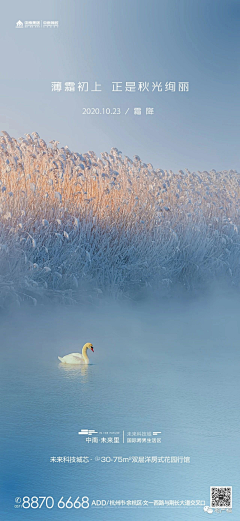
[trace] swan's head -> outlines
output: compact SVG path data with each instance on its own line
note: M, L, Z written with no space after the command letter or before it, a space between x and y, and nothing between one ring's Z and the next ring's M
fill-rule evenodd
M92 352L94 352L94 349L92 344L91 343L87 343L83 346L86 347L84 348L91 349Z

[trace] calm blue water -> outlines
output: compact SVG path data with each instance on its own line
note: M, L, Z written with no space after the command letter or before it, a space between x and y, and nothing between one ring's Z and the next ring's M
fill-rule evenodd
M57 503L60 498L89 496L90 505L93 500L156 500L203 500L209 505L209 486L233 486L233 512L228 519L239 520L240 508L239 435L240 429L239 406L239 358L240 332L239 328L240 302L233 298L219 299L209 301L175 304L166 303L164 307L151 303L147 306L126 306L104 305L98 309L35 310L2 317L0 325L1 343L1 382L5 395L1 402L1 416L3 420L2 467L2 519L11 521L20 520L107 520L152 521L159 520L180 521L204 519L208 516L201 507L90 507L84 510L58 510ZM162 444L89 444L77 433L83 428L112 432L161 431ZM190 464L136 463L103 463L95 460L95 456L183 456L191 457ZM80 350L84 342L92 342L96 350L89 355L92 364L85 368L65 369L59 365L57 356ZM53 509L14 509L15 498L24 496L52 496L56 502ZM93 460L88 463L50 463L51 456L88 456Z

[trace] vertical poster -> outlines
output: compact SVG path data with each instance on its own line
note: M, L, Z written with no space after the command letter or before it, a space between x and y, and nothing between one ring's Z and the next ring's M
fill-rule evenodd
M1 4L0 129L0 273L1 401L1 520L6 521L190 521L211 518L240 520L239 438L240 252L239 76L239 32L240 4L238 0L44 0L37 2L10 0Z

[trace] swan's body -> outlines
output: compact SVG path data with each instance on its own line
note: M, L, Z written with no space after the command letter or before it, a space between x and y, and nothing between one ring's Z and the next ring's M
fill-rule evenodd
M91 343L87 343L83 346L82 350L82 354L78 353L73 353L66 355L63 357L58 356L58 359L64 364L87 364L89 363L89 359L87 355L87 349L91 349L94 353L94 351L93 347Z

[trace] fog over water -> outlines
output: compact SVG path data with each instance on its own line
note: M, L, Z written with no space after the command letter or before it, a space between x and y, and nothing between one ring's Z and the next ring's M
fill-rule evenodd
M239 505L239 386L239 327L240 299L235 295L220 293L211 297L193 300L166 300L162 302L121 303L107 302L86 307L32 308L2 315L0 323L1 345L1 380L5 396L1 403L4 440L2 446L5 469L3 474L4 510L9 520L30 518L30 512L14 509L14 498L20 496L52 496L56 502L62 497L87 495L90 499L145 499L151 502L155 499L204 500L209 506L209 487L216 485L234 486L234 508L231 520ZM143 508L104 508L90 507L87 513L88 519L123 519L158 520L159 516L170 521L200 519L205 515L202 507L154 507L146 513ZM87 444L84 437L77 435L82 428L94 429L98 431L161 431L161 444ZM190 464L130 463L103 463L94 460L96 456L190 456ZM85 367L62 367L57 357L73 352L79 352L84 342L92 342L95 351L89 353L90 365ZM88 464L50 463L50 457L87 455L92 459ZM47 515L53 520L70 519L69 511L61 510L61 517L55 505ZM43 511L34 510L34 519L42 519ZM71 519L79 519L79 512L71 509Z

